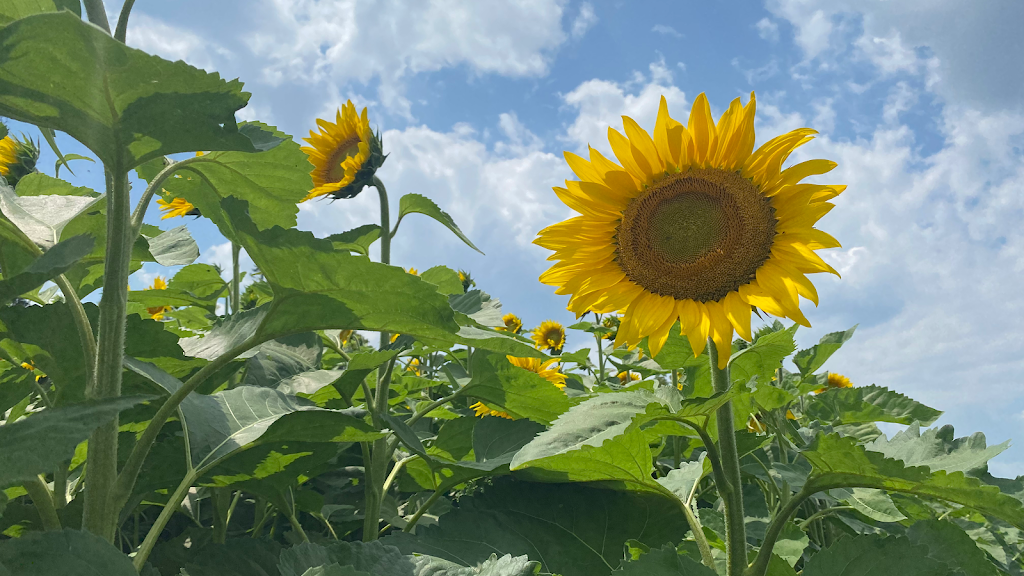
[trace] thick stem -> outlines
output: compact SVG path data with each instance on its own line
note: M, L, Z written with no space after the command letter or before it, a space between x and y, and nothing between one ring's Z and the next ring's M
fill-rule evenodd
M68 477L69 473L67 464L66 463L58 467L54 474L54 485L53 494L54 504L57 509L63 509L67 504L67 495Z
M241 246L232 241L232 271L231 294L231 314L237 314L240 309L240 300L241 296L240 291L240 256Z
M136 0L125 0L121 10L114 34L114 38L120 42L124 43L126 39L126 32L129 16L135 1Z
M42 477L38 476L33 479L23 484L39 514L44 529L48 531L58 531L62 529L62 526L56 512L52 495L46 483Z
M155 442L162 427L186 397L220 368L248 349L260 343L259 339L253 337L218 357L205 366L188 380L162 404L136 443L115 484L114 501L118 509L127 502L146 457Z
M83 0L87 15L88 21L104 30L108 34L110 34L110 28L105 9L104 4L102 0Z
M719 408L716 413L719 442L719 455L721 459L723 472L728 485L719 488L725 504L727 559L727 576L740 576L747 568L747 548L741 484L740 465L735 433L733 408L730 400ZM718 368L718 352L714 342L710 338L708 342L709 361L713 385L716 392L726 392L730 386L728 368L722 369Z
M197 471L191 471L185 477L171 496L147 534L133 561L133 565L137 571L141 571L169 520L179 508L186 495L197 477Z
M371 443L367 442L360 443L364 465L364 514L363 541L370 541L376 539L378 528L378 520L376 516L371 516L370 510L373 509L379 510L380 506L379 497L379 488L374 479L373 474L373 464L371 448Z
M116 164L108 169L107 220L107 242L105 254L104 285L99 308L99 334L96 359L95 382L92 398L101 399L121 396L128 277L130 273L131 246L134 240L130 224L130 200L126 173ZM118 417L116 415L108 421L100 425L90 436L87 456L89 471L86 482L82 528L113 542L119 508L115 509L111 495L117 476Z
M701 526L688 502L680 502L683 511L696 543L700 552L703 564L714 570L715 568L714 558L712 554L710 546Z
M379 533L379 518L383 495L383 485L386 480L387 470L391 457L387 437L373 441L369 463L367 471L368 480L363 541L377 540ZM383 376L378 382L375 398L373 415L377 429L382 429L385 425L383 417L389 410L388 400L389 386L395 362L398 357L394 357L389 361Z
M231 505L231 490L227 488L212 488L213 518L213 530L212 539L214 544L223 544L226 539L227 530L229 519L228 510Z

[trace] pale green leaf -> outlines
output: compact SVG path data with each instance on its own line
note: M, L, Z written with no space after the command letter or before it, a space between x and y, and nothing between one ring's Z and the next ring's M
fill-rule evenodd
M855 487L853 488L841 488L830 490L829 495L853 507L859 512L872 519L881 522L896 522L906 519L905 515L897 509L890 496L882 490L867 488Z
M150 252L156 262L163 266L175 266L192 264L199 256L199 247L191 236L186 226L180 226L153 237L147 238Z
M62 231L69 222L96 202L99 199L86 196L64 196L50 195L22 197L14 193L13 189L0 181L0 210L12 222L32 241L45 250L50 248L60 241Z
M889 441L882 435L864 447L868 450L879 452L890 458L901 460L908 466L926 466L933 471L960 472L966 473L983 468L988 461L1008 448L1009 441L993 446L987 446L984 434L979 432L964 438L954 438L953 427L949 425L926 430L922 434L918 425L913 425L899 432Z
M419 213L427 216L437 221L446 227L471 248L483 254L465 235L450 216L442 210L430 199L419 194L410 193L403 196L400 200L398 219L395 225L396 229L403 218L411 213Z

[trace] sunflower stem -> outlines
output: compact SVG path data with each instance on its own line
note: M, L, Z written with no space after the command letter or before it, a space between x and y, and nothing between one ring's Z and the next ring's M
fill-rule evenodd
M740 465L734 426L733 405L728 401L716 411L719 442L719 453L726 485L718 487L725 505L727 558L727 576L741 576L747 568L747 557L744 516L740 472ZM709 338L708 343L709 360L713 385L716 392L726 392L730 385L728 368L719 368L718 350L714 341Z
M126 170L118 162L107 168L107 239L103 290L99 307L99 337L95 361L95 381L91 397L95 399L114 398L121 395L121 388L125 339L128 276L130 272L131 247L134 242L130 221L130 200ZM82 527L112 543L120 510L113 507L112 490L117 478L118 416L116 415L97 427L90 436L87 456L89 473L86 482Z
M232 267L233 271L232 275L231 292L231 314L237 314L240 309L240 257L241 245L232 242Z
M596 343L598 360L598 384L602 384L604 382L605 378L604 357L602 343L602 334L595 332L594 334ZM597 326L601 326L601 318L599 314L595 314Z

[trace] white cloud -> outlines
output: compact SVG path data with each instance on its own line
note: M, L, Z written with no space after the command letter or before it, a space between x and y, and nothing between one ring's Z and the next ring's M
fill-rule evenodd
M795 40L807 59L819 57L835 42L836 54L842 54L847 47L843 35L834 33L833 21L848 22L861 26L863 32L854 42L856 48L874 63L882 74L904 73L925 74L927 82L948 101L992 112L1004 108L1020 109L1024 100L1024 78L1018 56L1024 52L1024 37L1020 33L1020 23L1024 21L1024 4L1016 0L994 0L972 4L970 10L964 10L962 2L955 0L905 0L898 2L863 2L851 0L767 0L766 5L773 14L790 22L795 28Z
M218 44L185 29L174 26L142 13L133 13L127 30L126 43L130 46L172 60L182 60L191 65L210 71L216 70L214 57L229 58L233 56L231 52Z
M765 17L758 21L755 25L756 28L760 37L770 42L774 42L778 41L779 37L778 24Z
M659 34L676 37L677 38L681 38L684 36L671 26L660 24L653 26L652 31Z
M885 103L882 116L884 121L891 124L897 123L899 119L899 115L904 112L909 110L913 105L917 103L918 97L916 92L905 82L901 81L894 85L890 90Z
M598 19L591 2L583 2L580 7L579 13L573 22L571 29L571 37L576 40L581 39L592 26L597 23Z
M746 69L742 67L738 58L732 58L731 65L743 74L750 86L768 79L777 74L779 69L777 61L773 59L763 66L752 69Z
M263 70L264 79L274 84L287 82L344 84L380 80L379 95L385 107L409 117L411 103L405 98L403 80L412 75L465 64L474 74L497 74L515 77L541 76L547 73L551 54L567 37L561 26L563 7L560 0L521 0L497 3L484 3L472 1L436 3L401 0L386 2L357 2L353 0L264 0L261 7L267 27L252 33L248 41L252 52L265 59Z
M822 133L828 133L833 131L835 127L836 112L833 108L833 98L826 98L813 101L812 106L815 112L815 115L810 126Z

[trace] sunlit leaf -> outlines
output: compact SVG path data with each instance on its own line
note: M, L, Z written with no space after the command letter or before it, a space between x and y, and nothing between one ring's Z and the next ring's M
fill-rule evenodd
M96 202L97 198L85 196L64 196L50 195L22 197L14 193L13 189L0 181L0 208L5 216L9 219L32 241L45 250L54 246L61 238L61 232L69 222Z
M890 440L880 437L865 446L866 449L882 453L887 457L901 460L906 466L926 466L933 471L960 472L966 473L983 468L988 461L1008 448L1009 441L993 446L987 446L984 433L978 432L964 438L954 438L953 427L949 425L926 430L922 434L918 425L913 425L899 432Z
M830 389L816 396L807 403L805 412L809 417L827 422L850 424L866 422L890 422L900 424L911 424L918 422L928 425L935 421L942 413L899 393L880 386L872 385L862 387Z
M185 226L180 226L153 237L148 237L149 250L156 262L163 266L175 266L192 264L199 256L199 249L196 243Z
M808 349L799 351L793 358L793 362L804 376L811 374L820 368L828 358L853 336L856 326L845 331L829 333L822 337L819 343Z
M570 403L568 397L553 384L534 372L512 365L504 355L477 351L473 356L471 362L472 379L464 389L464 394L501 408L511 414L545 424L551 422L560 414L569 408Z
M483 254L465 235L450 216L442 210L430 199L419 194L410 193L403 196L400 200L398 219L395 225L396 229L404 217L413 213L419 213L427 216L437 221L446 227L471 248Z

